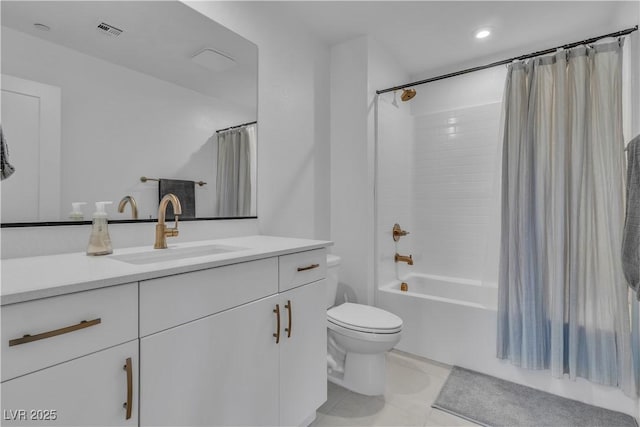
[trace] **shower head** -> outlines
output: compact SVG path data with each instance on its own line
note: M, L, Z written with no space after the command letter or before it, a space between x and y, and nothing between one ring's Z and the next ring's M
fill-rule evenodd
M405 102L413 98L416 94L416 90L414 89L404 89L402 95L401 94L401 99L404 103Z

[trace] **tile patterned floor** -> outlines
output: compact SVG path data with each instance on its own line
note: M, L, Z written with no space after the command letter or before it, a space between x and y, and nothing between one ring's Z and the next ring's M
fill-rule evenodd
M477 426L475 424L431 407L450 372L451 367L397 351L393 351L387 354L386 391L384 396L369 397L357 394L331 383L328 387L328 400L317 412L317 419L310 425L314 427L331 426L444 426L448 427L467 426Z

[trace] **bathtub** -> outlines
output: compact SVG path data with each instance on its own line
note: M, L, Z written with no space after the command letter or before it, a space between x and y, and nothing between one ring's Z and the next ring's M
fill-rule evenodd
M422 274L412 274L405 277L402 281L408 283L408 291L400 291L400 281L394 281L381 287L378 293L378 306L399 316L403 319L402 337L396 349L414 354L449 365L456 365L481 370L488 359L495 359L497 306L497 287L484 286L478 281Z
M484 286L478 281L422 274L410 274L402 280L408 284L408 292L400 291L401 281L394 281L379 287L377 295L377 305L403 318L402 337L396 349L449 365L457 365L569 398L623 412L636 416L639 410L640 401L624 395L619 389L597 385L580 378L573 380L553 378L547 370L534 371L517 368L509 362L496 358L497 307L497 287Z

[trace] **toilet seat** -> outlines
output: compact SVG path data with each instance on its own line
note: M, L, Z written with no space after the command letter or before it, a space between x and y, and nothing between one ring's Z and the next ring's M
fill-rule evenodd
M347 303L332 308L327 311L327 319L329 323L345 329L362 333L381 334L394 334L400 332L402 327L402 319L395 315L379 308L361 304Z
M401 331L390 333L380 333L364 332L351 329L335 324L328 320L327 325L328 329L339 335L364 342L375 343L396 343L401 335Z

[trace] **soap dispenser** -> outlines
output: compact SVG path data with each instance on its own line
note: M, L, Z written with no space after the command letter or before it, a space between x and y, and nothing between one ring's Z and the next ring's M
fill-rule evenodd
M87 255L91 255L91 256L111 254L113 252L110 237L108 231L108 225L107 214L105 210L105 205L113 203L110 201L95 202L96 211L93 215L93 220L92 229L89 242L87 249Z
M69 215L69 219L73 221L83 221L84 219L84 214L79 206L86 205L86 202L72 202L72 210Z

